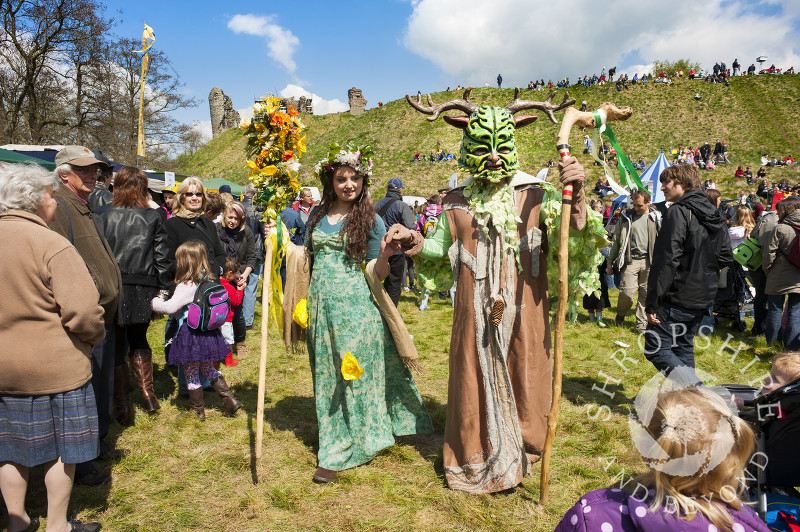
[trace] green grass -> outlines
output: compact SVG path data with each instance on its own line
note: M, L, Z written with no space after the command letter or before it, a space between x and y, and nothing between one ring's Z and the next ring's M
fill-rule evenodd
M638 390L656 371L636 347L636 337L631 328L610 327L602 331L581 312L577 324L565 333L564 390L551 470L550 501L546 508L539 505L539 465L512 494L474 495L448 490L443 475L441 452L447 396L448 352L453 312L449 304L434 299L430 309L420 313L406 293L399 304L421 357L422 369L414 376L434 422L434 434L402 438L366 465L341 473L335 483L321 487L310 482L316 463L317 430L310 370L306 354L287 354L274 329L269 332L264 450L261 460L254 459L259 334L249 333L250 356L235 367L221 370L244 406L236 418L224 418L220 398L206 393L207 422L201 424L189 410L188 400L178 397L175 373L165 365L161 344L165 319L152 323L149 335L156 363L156 389L163 409L153 417L143 412L137 390L130 395L137 408L134 427L124 428L114 424L109 440L130 454L118 462L104 465L114 478L110 487L74 487L70 508L83 520L100 520L109 531L262 530L552 530L565 511L586 491L619 483L620 473L626 478L643 471L643 465L630 441L626 415ZM708 347L698 338L697 366L722 382L751 382L767 371L772 352L763 343L720 326ZM27 507L45 515L47 511L41 468L32 470ZM624 369L611 358L618 349L615 339L630 344ZM732 363L730 352L718 352L730 331L732 345L746 344ZM762 359L743 373L739 373L757 354ZM610 396L599 391L607 378L620 380L605 387ZM4 505L0 503L0 528L6 524ZM602 415L591 418L603 406ZM611 289L612 304L617 292Z
M729 197L746 186L746 181L736 182L733 177L737 165L750 165L756 172L761 154L800 156L800 124L794 116L800 102L800 75L771 76L731 77L731 87L678 78L671 86L657 85L633 86L627 91L618 92L611 83L600 87L572 87L567 92L579 103L585 99L593 108L605 101L631 106L635 111L628 121L612 125L624 151L635 161L641 154L651 163L663 147L696 146L719 139L728 141L730 165L702 173L703 179L713 178L724 196ZM457 155L462 132L439 119L431 123L402 98L365 112L357 117L344 113L319 116L303 115L308 141L308 151L302 160L301 183L318 186L312 175L314 164L326 155L331 143L353 140L376 148L373 197L380 198L390 177L402 178L408 195L428 196L447 183L449 176L458 169L455 161L435 163L408 162L414 152L429 153L439 146ZM181 162L177 171L208 177L224 177L243 184L247 181L244 169L245 138L239 130L231 130L224 133ZM548 160L557 156L554 146L558 127L542 116L535 123L516 132L522 170L535 174ZM513 100L513 89L475 88L470 100L478 104L505 106ZM582 154L582 133L574 130L571 139L576 155L585 167L590 188L601 174L600 168L592 165L590 157ZM789 179L793 184L800 180L800 166L767 170L771 180ZM431 94L435 103L462 96L453 91ZM544 100L548 93L522 90L522 99ZM560 102L565 90L558 90L553 101ZM701 94L700 102L693 99L696 92Z

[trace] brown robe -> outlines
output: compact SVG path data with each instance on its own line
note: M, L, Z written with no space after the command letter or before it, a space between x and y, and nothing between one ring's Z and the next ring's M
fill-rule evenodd
M522 221L519 225L521 273L515 268L513 251L502 252L501 238L492 226L488 238L469 210L460 190L454 190L445 198L444 207L453 241L449 254L457 287L454 302L454 315L450 351L447 417L443 455L446 477L450 488L474 492L493 492L513 488L530 472L530 464L538 458L544 445L548 412L550 407L552 371L547 272L547 229L540 226L540 207L545 192L542 188L526 185L515 189L515 202ZM571 226L577 229L583 228L586 215L582 187L575 191ZM503 301L502 319L496 327L489 316L496 300Z

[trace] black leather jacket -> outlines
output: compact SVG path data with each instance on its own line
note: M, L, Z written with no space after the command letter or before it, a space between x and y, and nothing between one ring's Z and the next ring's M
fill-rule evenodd
M123 284L131 284L149 286L156 286L163 289L169 289L171 285L171 277L169 271L167 236L162 219L155 209L118 207L109 204L100 207L94 212L95 223L100 233L105 236L114 254L122 276Z

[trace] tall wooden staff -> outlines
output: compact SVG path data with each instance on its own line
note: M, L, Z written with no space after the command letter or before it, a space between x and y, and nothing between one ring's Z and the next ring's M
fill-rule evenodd
M559 295L556 318L554 348L553 381L551 407L548 417L547 433L542 458L540 485L540 504L545 505L548 499L549 489L549 466L558 418L562 388L563 337L568 300L568 243L573 191L573 186L570 184L565 186L562 192L562 205L560 223L558 266L558 289ZM607 102L602 104L596 112L581 112L572 107L566 110L557 138L557 149L562 161L571 156L568 142L571 129L575 124L588 129L599 127L609 121L617 121L626 120L632 113L632 109L628 107L619 108L613 104Z
M262 307L260 352L258 386L257 418L255 455L257 459L261 458L263 450L265 387L267 352L269 306L272 294L271 285L273 255L274 251L272 242L273 228L269 228L265 239L266 255L265 261L264 278L262 285Z

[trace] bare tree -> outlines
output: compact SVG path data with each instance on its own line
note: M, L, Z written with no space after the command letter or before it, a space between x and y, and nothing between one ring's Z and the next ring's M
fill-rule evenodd
M0 30L0 69L3 83L0 87L0 120L3 127L0 134L7 143L22 140L38 142L47 137L46 128L53 126L70 129L70 118L63 105L54 105L54 100L60 98L65 87L57 82L69 67L68 56L77 49L89 46L91 41L99 37L98 32L87 29L92 27L105 31L112 22L102 17L104 7L93 0L0 0L2 23Z
M87 91L85 105L92 110L92 126L87 128L94 143L121 163L136 164L141 59L140 55L132 52L141 44L133 39L119 39L106 47L104 59L91 67L92 89ZM168 58L163 52L151 49L144 96L144 111L145 137L147 145L148 162L155 162L178 150L184 143L184 136L191 127L173 119L170 113L179 109L197 106L197 101L182 94L182 85Z

